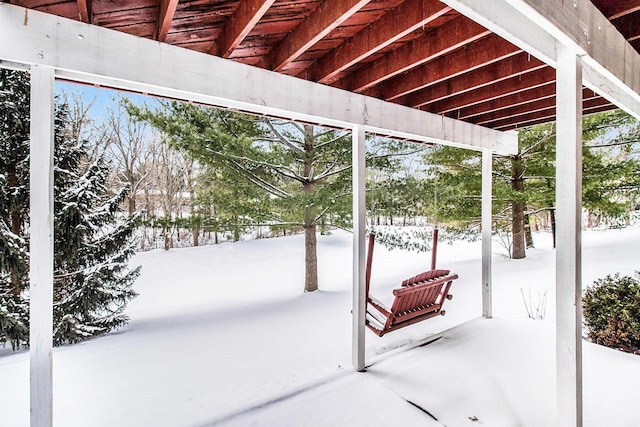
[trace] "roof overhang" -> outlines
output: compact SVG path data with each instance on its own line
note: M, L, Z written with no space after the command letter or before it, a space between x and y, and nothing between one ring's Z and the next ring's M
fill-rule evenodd
M0 60L29 65L38 64L53 67L58 78L210 105L241 110L252 113L284 117L344 128L360 125L368 132L420 142L449 145L478 150L487 149L499 154L513 154L517 152L517 135L512 132L502 132L347 91L166 44L8 4L0 4L0 39L12 42L0 44Z

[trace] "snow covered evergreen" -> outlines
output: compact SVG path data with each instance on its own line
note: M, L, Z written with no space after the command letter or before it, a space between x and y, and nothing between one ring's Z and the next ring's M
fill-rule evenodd
M110 195L105 185L109 166L103 158L91 159L85 142L75 141L68 130L70 122L67 105L57 105L55 121L55 200L54 237L55 241L54 266L54 344L73 343L108 332L127 323L128 317L123 312L127 303L136 295L131 286L139 274L139 269L128 270L127 261L134 254L133 239L136 217L119 217L119 207L125 196L127 188ZM28 175L29 83L26 74L2 70L2 86L6 94L2 101L2 155L0 220L0 343L10 342L13 348L28 344ZM12 176L18 173L22 174L16 180Z
M88 164L83 165L89 158L86 144L72 140L66 130L68 119L68 107L63 104L58 107L56 115L56 132L54 192L55 196L54 252L54 344L77 342L90 337L108 332L127 323L128 317L123 312L128 301L136 296L131 286L139 274L139 268L128 270L127 261L134 253L134 242L132 236L135 226L136 217L132 216L122 220L118 219L119 207L126 195L127 188L122 188L114 196L109 196L105 185L108 175L108 163L101 157Z
M24 73L0 69L0 343L10 342L14 349L28 340L28 304L24 292L28 285L28 242L24 231L27 227L29 198L28 192L29 174L28 164L29 144L29 77Z

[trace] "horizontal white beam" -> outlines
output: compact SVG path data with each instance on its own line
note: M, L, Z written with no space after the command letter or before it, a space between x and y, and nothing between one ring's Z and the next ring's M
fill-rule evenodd
M360 124L368 132L420 141L459 146L479 150L486 148L501 154L511 154L517 152L517 138L513 135L322 85L181 48L0 2L0 40L11 40L0 44L0 60L31 64L42 64L55 67L57 77L83 82L245 111L253 113L285 117L345 128Z
M557 68L557 44L559 43L573 50L581 59L584 71L582 83L640 120L640 55L598 9L588 0L557 1L539 0L441 0L445 3L551 66Z
M555 67L556 55L556 39L537 24L514 8L505 0L440 0L444 3L491 31L549 65Z

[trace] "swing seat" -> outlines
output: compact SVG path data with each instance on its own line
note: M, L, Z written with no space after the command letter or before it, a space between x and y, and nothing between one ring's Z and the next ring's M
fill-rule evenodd
M449 292L453 280L458 278L458 274L450 274L450 270L431 270L417 275L403 281L400 288L393 290L394 300L390 308L372 296L367 295L367 301L366 324L369 329L379 336L439 315L446 315L442 308L444 301L453 297Z

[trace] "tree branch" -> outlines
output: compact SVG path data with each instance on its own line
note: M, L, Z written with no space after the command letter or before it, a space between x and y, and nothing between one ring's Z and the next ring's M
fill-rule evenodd
M295 152L300 156L304 156L305 154L304 150L303 150L292 142L287 138L280 132L276 128L268 117L265 121L267 125L276 136L281 144L282 144Z

